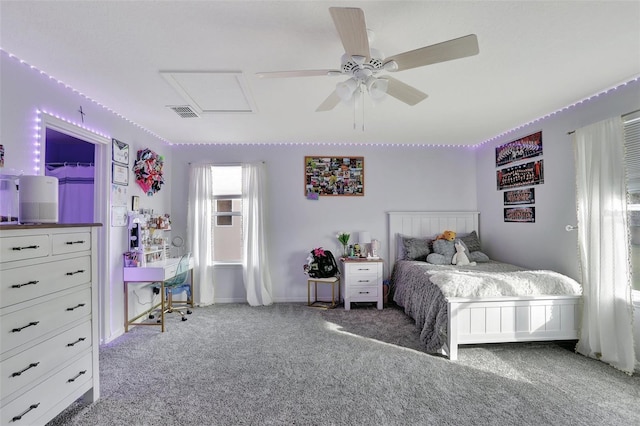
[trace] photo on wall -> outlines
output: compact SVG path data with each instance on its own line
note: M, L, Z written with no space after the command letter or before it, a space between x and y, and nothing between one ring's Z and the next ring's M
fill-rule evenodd
M510 188L535 185L544 183L544 175L543 160L540 160L501 169L496 171L497 183L497 189L500 190Z
M501 166L522 160L539 156L543 154L542 137L542 131L535 133L497 147L495 152L496 160L496 167Z
M535 204L535 188L524 188L526 189L513 190L504 192L504 205L512 205L531 204Z
M535 207L531 206L532 207L516 207L504 208L504 222L512 222L531 223L535 223Z

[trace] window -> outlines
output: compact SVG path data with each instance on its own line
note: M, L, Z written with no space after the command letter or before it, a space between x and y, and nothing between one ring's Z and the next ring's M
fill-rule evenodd
M242 261L242 247L243 243L242 232L242 166L212 166L213 190L212 209L213 213L212 222L212 240L213 262L233 263Z
M640 110L623 117L624 121L625 152L625 158L627 169L628 213L628 220L630 232L632 276L632 286L633 290L640 292Z

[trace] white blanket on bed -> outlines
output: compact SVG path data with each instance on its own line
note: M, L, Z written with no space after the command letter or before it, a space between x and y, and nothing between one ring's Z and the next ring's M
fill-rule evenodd
M504 272L454 271L429 272L430 280L440 288L445 297L480 297L513 296L556 295L582 295L582 288L575 280L556 272L545 270L532 270L530 271Z

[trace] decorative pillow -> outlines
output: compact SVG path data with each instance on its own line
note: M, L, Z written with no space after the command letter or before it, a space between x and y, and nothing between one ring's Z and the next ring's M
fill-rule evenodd
M423 238L417 238L403 237L403 245L404 253L403 260L411 260L426 261L427 256L431 253L430 244L431 246L431 239Z
M429 263L437 265L446 265L451 264L451 259L447 260L445 256L441 254L436 253L432 253L427 256L426 261Z
M440 239L433 242L433 249L434 253L441 255L444 257L444 263L439 263L443 261L443 260L438 257L433 256L431 260L436 260L437 264L451 264L451 261L456 251L454 245L454 241L449 241ZM435 263L433 262L430 261L430 263Z
M488 256L484 253L480 251L474 251L470 253L469 252L468 257L471 262L475 262L474 261L479 263L484 262L489 262L490 260Z
M465 243L466 247L468 249L467 254L474 252L482 250L481 249L480 241L477 234L475 230L470 233L465 235L458 235L458 239Z

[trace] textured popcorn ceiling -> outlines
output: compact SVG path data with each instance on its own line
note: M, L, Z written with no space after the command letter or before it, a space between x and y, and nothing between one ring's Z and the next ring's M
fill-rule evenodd
M587 1L357 1L349 2L311 1L62 1L40 2L25 0L0 2L0 47L165 139L176 143L365 142L370 143L475 144L640 75L640 1ZM279 79L257 79L255 72L289 70L339 68L343 49L328 11L329 6L353 6L363 8L368 28L376 33L372 45L388 56L470 34L477 33L480 55L396 73L392 76L430 95L426 100L411 108L391 97L374 106L368 98L355 110L342 104L327 113L314 111L345 77L310 77ZM190 100L160 74L164 71L212 72L219 78L213 84L198 80ZM196 118L183 119L167 106L192 105L193 101L215 110Z

